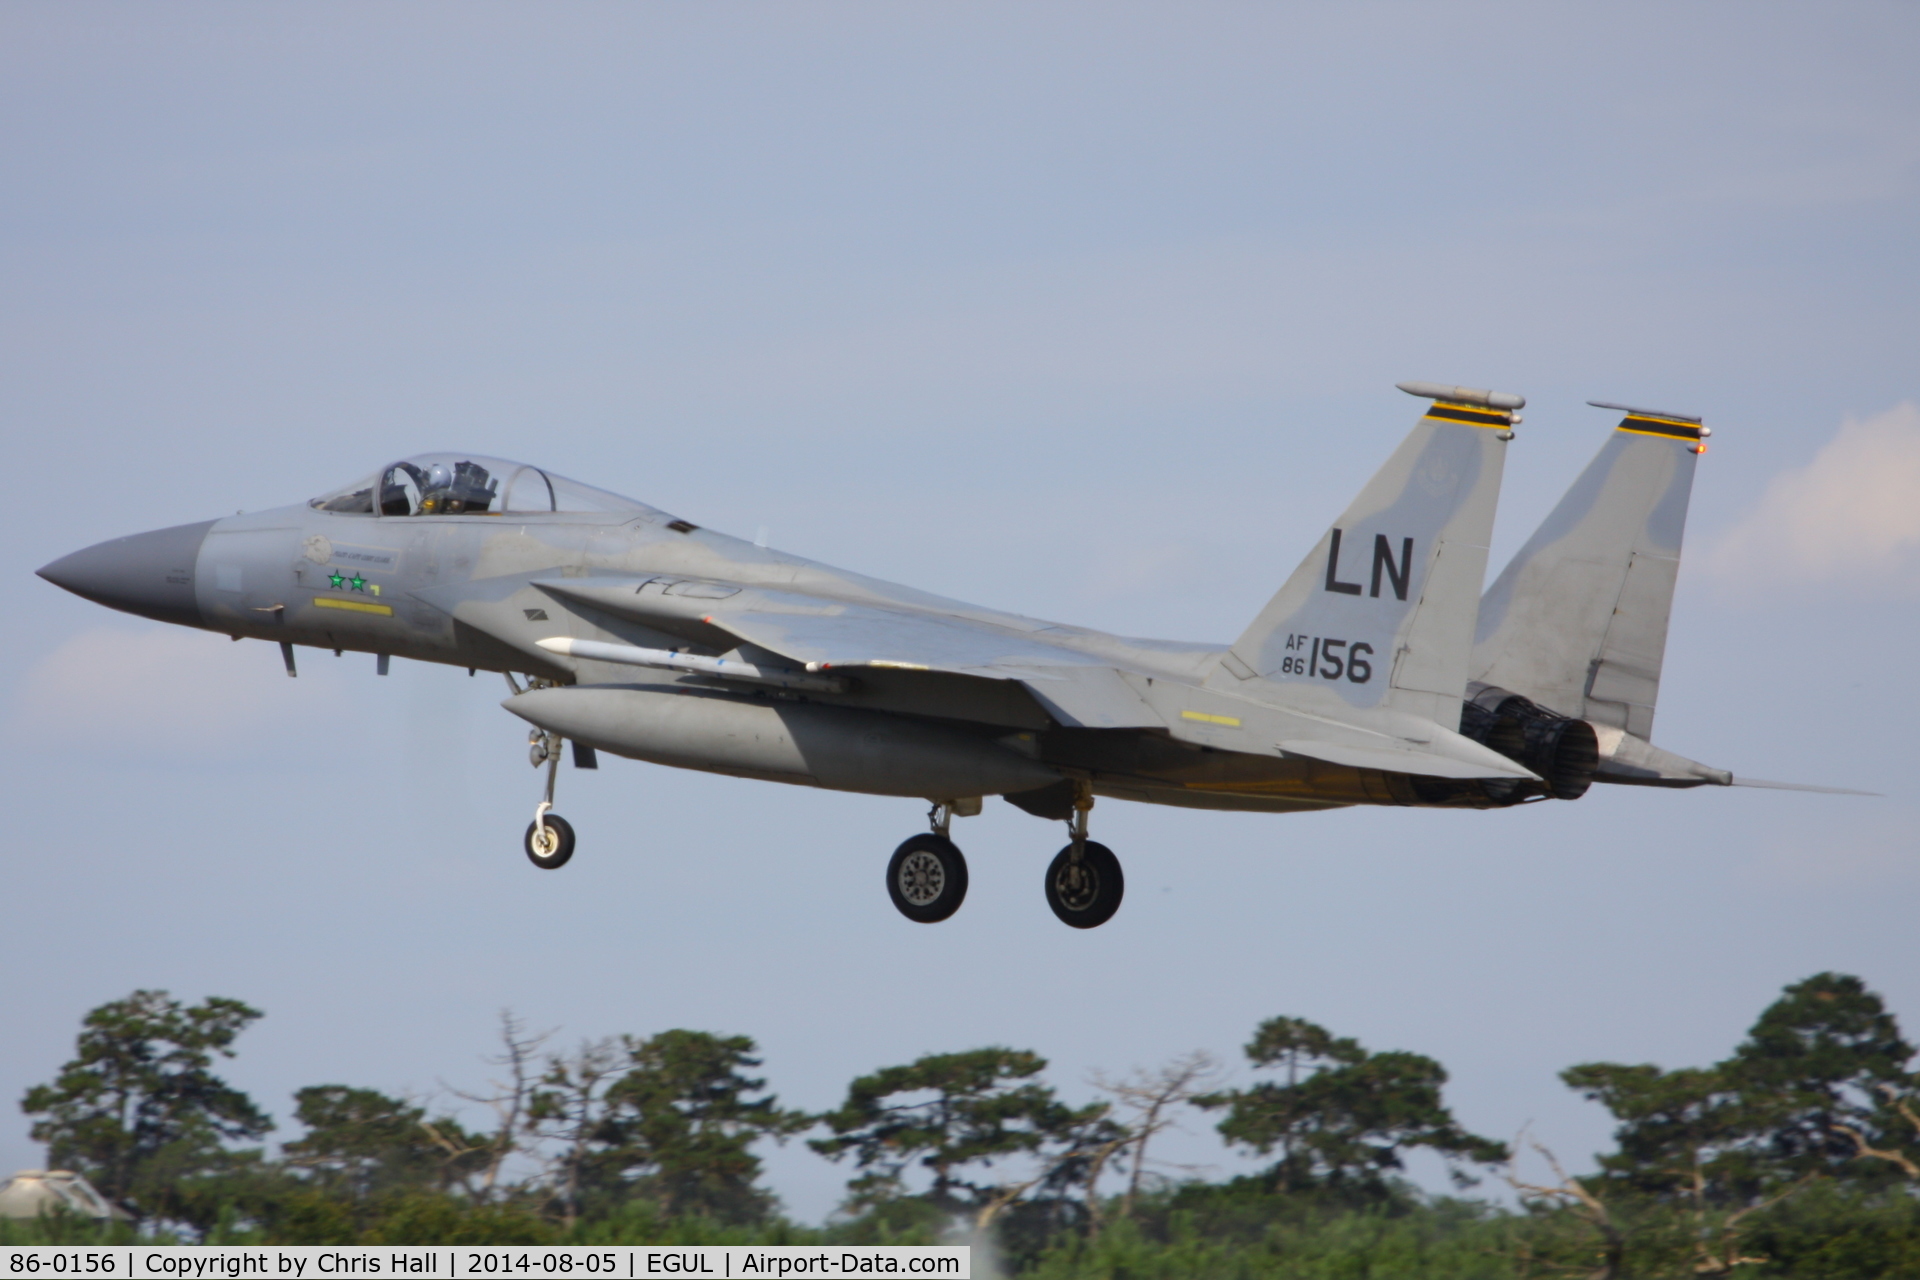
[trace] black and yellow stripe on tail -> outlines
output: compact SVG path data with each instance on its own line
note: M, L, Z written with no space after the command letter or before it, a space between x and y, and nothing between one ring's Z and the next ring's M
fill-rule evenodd
M1428 408L1425 416L1429 418L1463 422L1486 427L1507 428L1513 424L1513 416L1510 412L1479 406L1437 401Z
M1622 420L1616 429L1639 434L1653 435L1680 439L1701 440L1707 432L1700 423L1651 416L1629 415Z

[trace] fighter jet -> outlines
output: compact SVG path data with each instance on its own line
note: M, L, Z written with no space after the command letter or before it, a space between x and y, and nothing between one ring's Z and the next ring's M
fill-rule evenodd
M949 828L993 795L1069 829L1043 880L1048 906L1070 927L1095 928L1115 915L1125 890L1121 862L1088 832L1096 796L1199 808L1287 812L1369 804L1487 809L1582 796L1593 782L1686 786L1735 783L1732 775L1660 750L1649 739L1688 494L1709 431L1694 417L1629 409L1602 453L1482 600L1480 594L1505 457L1522 396L1413 381L1399 388L1430 403L1412 430L1238 639L1226 646L1128 638L981 608L788 555L526 464L459 452L413 456L301 505L163 529L98 544L41 568L40 576L87 599L150 618L278 644L291 677L299 646L375 653L381 675L395 656L503 673L546 785L522 844L535 867L557 870L574 856L575 831L552 807L563 743L571 742L576 767L596 768L598 752L746 778L929 801L929 827L895 849L884 877L894 907L917 923L948 919L968 893L967 863Z

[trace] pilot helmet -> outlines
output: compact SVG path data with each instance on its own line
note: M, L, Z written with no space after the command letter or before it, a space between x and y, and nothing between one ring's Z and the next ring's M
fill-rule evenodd
M452 469L442 462L435 462L428 466L422 487L425 491L434 492L450 489L454 478Z

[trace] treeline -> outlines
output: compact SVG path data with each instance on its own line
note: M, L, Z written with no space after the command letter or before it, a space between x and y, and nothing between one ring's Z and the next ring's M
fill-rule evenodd
M1444 1102L1445 1069L1419 1053L1372 1050L1300 1018L1276 1017L1258 1026L1244 1051L1257 1079L1236 1088L1204 1053L1098 1085L1100 1100L1073 1106L1043 1079L1047 1063L1033 1052L995 1046L928 1056L853 1079L839 1107L817 1115L786 1107L767 1088L752 1039L684 1029L594 1041L560 1052L507 1016L490 1090L454 1096L490 1122L473 1128L445 1108L340 1083L303 1087L292 1098L300 1135L267 1152L273 1119L215 1071L260 1011L223 997L191 1005L143 990L87 1014L72 1062L21 1100L51 1166L79 1171L140 1225L0 1224L0 1238L72 1240L135 1230L224 1243L927 1242L960 1234L998 1246L1008 1269L1040 1276L1348 1276L1920 1275L1920 1076L1894 1016L1858 978L1826 973L1788 987L1724 1061L1693 1069L1592 1062L1567 1068L1561 1079L1615 1117L1615 1145L1592 1175L1570 1177L1546 1144L1525 1133L1513 1145L1463 1130ZM845 1202L824 1228L784 1220L754 1150L766 1139L802 1141L849 1172ZM1197 1110L1232 1148L1267 1161L1259 1172L1216 1183L1180 1177L1154 1160L1155 1138ZM1422 1149L1442 1158L1462 1195L1427 1196L1403 1180L1404 1157ZM1514 1209L1463 1193L1486 1178L1512 1189Z

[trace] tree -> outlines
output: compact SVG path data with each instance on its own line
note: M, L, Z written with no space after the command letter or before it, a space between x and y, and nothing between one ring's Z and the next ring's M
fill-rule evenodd
M492 1136L467 1135L456 1125L425 1124L425 1130L452 1166L475 1170L474 1176L463 1180L464 1190L478 1202L490 1202L499 1190L506 1162L521 1149L521 1136L528 1123L536 1053L553 1032L529 1033L523 1021L506 1008L500 1014L501 1053L486 1060L491 1065L505 1068L507 1079L491 1081L492 1094L480 1094L451 1090L457 1098L484 1105L495 1113L496 1123Z
M1531 1183L1519 1179L1511 1163L1503 1178L1518 1194L1522 1204L1531 1209L1563 1210L1593 1231L1597 1237L1599 1264L1587 1271L1587 1280L1618 1280L1626 1274L1625 1261L1628 1237L1609 1206L1586 1181L1569 1176L1553 1153L1537 1141L1529 1139L1528 1144L1550 1167L1556 1181L1550 1184ZM1513 1154L1517 1162L1520 1144L1516 1142Z
M1897 1141L1904 1122L1895 1104L1914 1079L1903 1069L1915 1053L1878 997L1855 977L1824 972L1785 988L1728 1059L1708 1067L1665 1070L1652 1064L1587 1063L1564 1070L1562 1080L1615 1115L1617 1150L1599 1159L1607 1178L1643 1194L1675 1203L1752 1204L1815 1174L1869 1182L1886 1178L1898 1162L1861 1161Z
M733 1222L759 1221L770 1211L774 1197L757 1184L762 1164L750 1147L764 1137L782 1139L814 1123L808 1114L781 1109L773 1095L762 1093L766 1081L744 1073L760 1065L752 1038L675 1029L641 1041L622 1036L625 1072L605 1090L603 1116L591 1124L591 1097L579 1063L568 1073L549 1072L533 1108L540 1121L591 1134L591 1150L579 1154L576 1185L614 1196L638 1194L654 1201L669 1216L702 1215Z
M1744 1198L1756 1192L1762 1179L1748 1142L1761 1122L1728 1073L1716 1067L1664 1070L1651 1064L1588 1063L1561 1072L1564 1083L1606 1107L1619 1122L1615 1131L1616 1151L1599 1157L1601 1168L1611 1180L1650 1197L1672 1200L1688 1198L1697 1185L1712 1199Z
M1148 1148L1155 1135L1177 1124L1172 1112L1207 1092L1207 1086L1218 1082L1219 1068L1215 1059L1202 1049L1180 1057L1153 1072L1139 1071L1121 1082L1113 1082L1096 1073L1092 1081L1130 1114L1130 1119L1116 1121L1124 1136L1112 1155L1126 1154L1130 1170L1120 1209L1122 1219L1132 1218L1148 1166ZM1090 1235L1097 1237L1102 1223L1095 1188L1104 1160L1089 1173Z
M162 991L138 990L127 997L99 1006L85 1016L75 1058L63 1066L56 1081L31 1088L20 1103L25 1114L40 1117L31 1128L32 1139L47 1144L49 1165L77 1169L105 1194L138 1213L166 1216L181 1206L178 1182L219 1165L229 1141L261 1137L273 1127L270 1117L211 1071L215 1055L233 1058L232 1042L262 1013L238 1001L214 996L188 1007Z
M1894 1137L1906 1127L1893 1104L1915 1081L1906 1069L1916 1052L1879 996L1855 976L1824 972L1784 988L1782 996L1764 1011L1723 1069L1761 1128L1758 1154L1784 1178L1812 1171L1857 1179L1881 1177L1891 1170L1857 1163L1862 1138L1869 1145Z
M305 1087L296 1092L296 1118L308 1131L303 1137L282 1146L283 1161L291 1168L305 1172L324 1193L358 1200L391 1190L429 1188L445 1193L481 1167L484 1151L477 1136L468 1134L447 1116L428 1121L425 1109L374 1091L337 1084Z
M1105 1114L1104 1103L1077 1110L1059 1102L1051 1088L1033 1079L1047 1066L1037 1054L995 1046L957 1053L927 1055L907 1065L886 1068L852 1081L844 1105L822 1117L833 1136L809 1143L817 1152L837 1160L850 1153L863 1173L849 1184L849 1207L863 1207L906 1196L907 1169L916 1165L933 1175L925 1199L942 1210L983 1209L1010 1201L1004 1186L970 1181L961 1171L1022 1155L1036 1155L1050 1144L1086 1157L1111 1135L1095 1135L1088 1127ZM1048 1176L1072 1176L1057 1160L1049 1162ZM1023 1192L1039 1179L1017 1184Z
M1887 1161L1908 1179L1920 1182L1920 1137L1920 1109L1916 1109L1917 1098L1914 1093L1890 1084L1882 1084L1878 1090L1884 1106L1892 1117L1885 1126L1891 1135L1888 1148L1875 1148L1861 1130L1846 1124L1836 1124L1836 1129L1853 1143L1858 1157ZM1910 1149L1902 1149L1905 1143L1914 1144ZM1916 1078L1913 1085L1920 1086L1920 1078Z
M574 1054L552 1055L531 1096L526 1127L539 1138L559 1144L559 1154L550 1161L549 1175L553 1199L559 1206L564 1224L571 1226L580 1214L582 1189L595 1143L603 1140L602 1129L607 1119L606 1090L618 1073L621 1052L616 1041L604 1040L584 1042Z
M1440 1099L1448 1074L1435 1060L1407 1052L1369 1053L1353 1039L1335 1037L1325 1029L1302 1019L1276 1018L1263 1023L1245 1049L1253 1064L1282 1071L1284 1079L1195 1097L1194 1105L1228 1112L1216 1128L1229 1141L1266 1155L1278 1150L1281 1158L1265 1174L1271 1185L1293 1191L1317 1187L1373 1195L1385 1190L1385 1174L1402 1168L1401 1151L1418 1146L1446 1156L1457 1180L1466 1181L1458 1162L1493 1164L1506 1160L1505 1146L1462 1130Z
M1856 977L1824 972L1785 988L1728 1058L1711 1066L1665 1069L1653 1064L1585 1063L1562 1071L1563 1082L1606 1107L1616 1120L1615 1151L1599 1156L1601 1175L1535 1191L1592 1207L1603 1193L1621 1203L1658 1206L1686 1225L1684 1234L1696 1274L1721 1274L1766 1260L1745 1251L1759 1214L1795 1195L1816 1178L1831 1177L1872 1185L1917 1169L1898 1147L1907 1121L1901 1106L1914 1080L1904 1069L1915 1053L1881 1000Z

